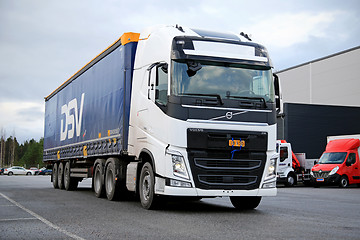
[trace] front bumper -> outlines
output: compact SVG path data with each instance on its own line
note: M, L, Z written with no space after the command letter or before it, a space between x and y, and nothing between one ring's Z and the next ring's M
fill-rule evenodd
M317 178L311 177L311 182L316 185L338 185L340 183L341 175L337 174L330 175L324 178Z
M222 190L201 189L193 187L188 188L182 187L176 187L165 185L165 181L160 178L156 177L156 185L155 190L156 188L156 194L162 195L173 196L186 196L209 197L218 197L241 196L276 196L277 192L277 188L261 188L250 190L230 190L220 189Z

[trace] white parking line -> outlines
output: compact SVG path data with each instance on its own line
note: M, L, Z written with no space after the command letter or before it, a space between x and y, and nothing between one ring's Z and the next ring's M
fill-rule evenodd
M2 193L0 193L1 196L9 201L14 204L21 209L27 212L31 215L37 219L41 221L50 227L51 227L60 232L74 239L79 240L86 240L82 238L65 230L54 224L37 214L26 208L12 199L8 197Z
M14 221L27 220L33 220L38 218L14 218L12 219L0 219L0 222Z

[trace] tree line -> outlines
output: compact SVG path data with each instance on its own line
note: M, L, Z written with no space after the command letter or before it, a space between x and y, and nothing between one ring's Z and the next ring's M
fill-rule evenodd
M15 136L11 136L6 139L2 134L0 137L0 168L15 166L22 166L26 168L35 167L40 167L44 166L43 159L43 137L38 141L32 139L28 141L28 140L21 144L19 144Z

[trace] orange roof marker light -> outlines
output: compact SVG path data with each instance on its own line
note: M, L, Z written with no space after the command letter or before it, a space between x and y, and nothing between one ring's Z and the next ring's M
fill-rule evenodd
M125 45L130 42L137 42L139 41L140 33L126 32L128 33L124 33L120 38L122 46L123 45Z

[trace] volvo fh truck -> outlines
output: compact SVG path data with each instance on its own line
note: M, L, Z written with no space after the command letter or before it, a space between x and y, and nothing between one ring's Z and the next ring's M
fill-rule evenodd
M258 207L262 196L276 196L276 116L279 110L280 96L277 77L272 74L272 63L265 47L249 41L238 34L213 32L178 26L159 26L146 29L140 34L131 32L125 33L113 44L86 65L45 98L44 162L53 167L52 181L54 188L73 190L83 178L92 178L92 186L97 197L106 197L110 200L121 199L132 192L140 198L141 205L146 209L155 208L170 196L203 198L210 197L229 197L235 207L241 209L252 209Z

